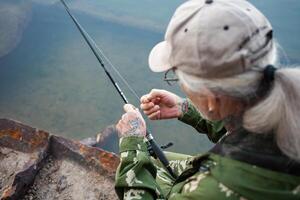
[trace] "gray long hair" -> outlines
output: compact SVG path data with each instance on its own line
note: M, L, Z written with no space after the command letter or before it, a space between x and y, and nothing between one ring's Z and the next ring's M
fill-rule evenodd
M283 67L277 70L275 74L273 86L272 87L265 97L244 112L243 116L243 122L242 126L248 131L256 133L267 133L273 131L276 135L276 140L279 147L286 155L300 162L300 78L300 69ZM275 64L277 61L277 53L275 44L273 50L260 61L259 67L241 74L226 78L220 79L204 79L185 74L183 71L178 70L177 74L181 82L192 91L197 92L202 92L198 90L203 86L217 93L220 93L239 98L249 103L251 97L256 94L261 82L263 75L262 71L267 64Z

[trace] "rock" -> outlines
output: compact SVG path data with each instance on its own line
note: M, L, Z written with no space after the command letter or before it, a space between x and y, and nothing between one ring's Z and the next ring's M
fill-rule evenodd
M65 200L96 199L108 199L112 200L117 199L114 189L114 175L119 162L119 157L113 153L105 151L99 148L90 147L79 142L67 139L59 136L51 135L44 131L35 129L14 121L0 118L0 199L36 200L40 199L45 200L61 199Z

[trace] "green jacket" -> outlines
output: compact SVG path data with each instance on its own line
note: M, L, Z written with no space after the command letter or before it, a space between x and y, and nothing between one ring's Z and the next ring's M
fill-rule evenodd
M132 136L120 139L120 145L121 161L116 176L116 182L115 189L120 199L128 199L132 200L139 199L168 199L172 200L181 199L228 199L232 200L257 199L300 199L300 177L286 173L279 172L278 169L272 170L255 165L256 157L256 153L242 150L247 148L248 143L239 142L241 139L247 141L248 137L252 142L253 134L249 134L245 133L237 134L239 138L234 137L227 139L225 135L225 130L221 122L209 122L203 119L190 102L188 112L180 120L191 125L201 132L205 131L210 139L215 142L221 139L212 151L205 154L193 157L170 153L166 154L170 161L170 165L178 176L175 181L158 162L149 156L144 138ZM286 157L275 150L275 156L271 153L266 163L273 162L272 159L277 158L277 154L285 162ZM258 137L253 140L265 142L271 139ZM253 162L250 157L254 157Z

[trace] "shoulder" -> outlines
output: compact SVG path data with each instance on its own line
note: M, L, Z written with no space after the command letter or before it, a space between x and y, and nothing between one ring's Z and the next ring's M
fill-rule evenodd
M176 197L181 196L188 197L187 199L194 197L208 199L260 199L266 196L272 197L272 199L292 199L300 197L300 177L293 176L269 170L245 163L213 154L209 154L208 158L203 160L196 157L195 160L200 160L200 163L198 172L184 180L173 188L181 188L173 193L171 196Z
M182 186L179 193L174 192L170 197L170 200L179 199L228 199L232 200L239 199L243 199L243 197L236 192L230 188L223 184L217 179L208 171L204 172L199 172L188 178L182 183Z

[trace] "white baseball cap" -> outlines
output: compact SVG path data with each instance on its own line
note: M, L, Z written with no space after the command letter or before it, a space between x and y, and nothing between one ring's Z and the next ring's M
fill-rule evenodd
M151 70L155 72L162 72L175 67L185 73L205 78L216 78L230 76L241 73L257 65L260 59L269 53L273 46L272 33L272 29L271 25L264 15L246 0L189 0L180 6L175 12L168 26L165 36L165 40L156 45L152 50L149 56L149 65Z

